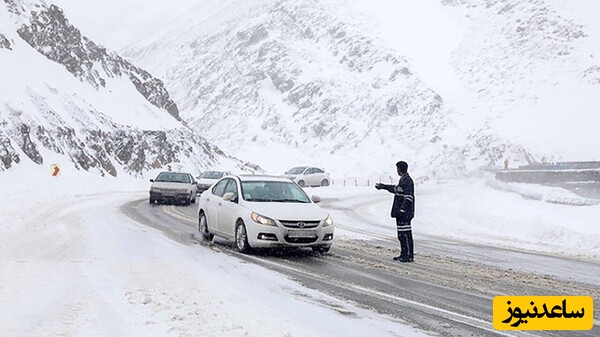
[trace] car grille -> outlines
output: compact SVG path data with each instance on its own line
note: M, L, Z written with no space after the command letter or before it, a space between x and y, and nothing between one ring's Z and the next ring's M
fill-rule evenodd
M311 243L316 242L318 239L318 237L310 238L289 238L288 236L284 236L285 241L289 243L299 243L297 244Z
M315 228L319 225L320 221L296 221L280 220L281 223L284 227L289 228L297 228L304 229Z
M187 192L186 190L178 189L165 189L161 192L173 194L186 194Z

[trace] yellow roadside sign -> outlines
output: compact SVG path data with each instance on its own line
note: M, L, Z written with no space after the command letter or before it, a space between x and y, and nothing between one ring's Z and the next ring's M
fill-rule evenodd
M56 163L51 165L51 176L56 177L60 175L60 168L58 164Z

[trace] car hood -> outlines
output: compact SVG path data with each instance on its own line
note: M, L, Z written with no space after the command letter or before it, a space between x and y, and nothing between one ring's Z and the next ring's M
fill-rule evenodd
M289 203L267 202L246 202L246 207L260 214L277 220L318 221L324 220L327 216L327 212L322 209L314 203Z
M214 179L200 178L202 179L198 179L197 182L198 184L207 185L211 185L218 181L220 179Z
M167 182L154 182L151 186L151 188L175 189L179 189L186 190L191 187L191 183L187 183Z

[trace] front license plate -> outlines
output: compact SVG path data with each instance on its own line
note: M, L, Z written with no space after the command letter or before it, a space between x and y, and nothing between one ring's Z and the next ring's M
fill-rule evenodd
M288 237L293 238L312 238L316 237L316 231L312 230L289 230L288 233Z

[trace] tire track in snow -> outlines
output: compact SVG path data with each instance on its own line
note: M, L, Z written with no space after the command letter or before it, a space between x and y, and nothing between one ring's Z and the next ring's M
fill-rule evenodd
M391 262L389 258L396 249L394 239L347 226L341 225L370 238L372 240L337 240L330 254L322 258L303 251L258 251L253 256L236 253L226 241L217 240L215 244L200 243L212 249L282 273L312 289L322 291L342 299L410 323L418 328L436 332L442 335L463 336L473 335L497 336L512 335L493 330L488 322L491 316L491 300L494 295L508 293L520 294L524 291L540 294L548 294L565 290L578 291L590 290L588 286L571 283L565 284L550 278L527 275L511 270L501 270L471 262L440 256L424 254L418 256L419 260L413 264L402 264ZM150 224L151 227L174 227L187 233L184 240L187 244L203 240L196 234L195 207L159 206L152 209L153 214L158 212L161 226ZM131 202L123 208L144 212L149 206L142 202ZM545 336L561 336L555 333L544 333ZM593 336L584 332L573 336ZM166 221L165 215L171 218L171 222ZM533 337L539 334L530 333ZM463 284L456 284L466 280Z

